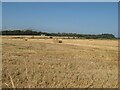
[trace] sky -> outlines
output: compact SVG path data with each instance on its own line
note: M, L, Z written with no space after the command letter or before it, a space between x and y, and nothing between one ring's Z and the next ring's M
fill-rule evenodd
M2 28L5 29L34 29L39 31L52 32L66 32L70 33L71 32L75 33L88 34L95 34L110 33L115 35L116 37L118 34L118 3L116 2L3 2L2 5Z
M0 1L0 32L2 29L2 3Z
M2 2L119 2L120 0L2 0Z

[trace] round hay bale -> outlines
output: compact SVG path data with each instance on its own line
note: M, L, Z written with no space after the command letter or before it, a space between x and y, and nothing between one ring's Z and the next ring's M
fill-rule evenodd
M50 36L49 38L52 39L54 37Z
M55 43L62 43L62 39L54 38L53 41Z
M58 39L58 43L62 43L62 39Z
M25 38L25 41L28 41L28 38Z

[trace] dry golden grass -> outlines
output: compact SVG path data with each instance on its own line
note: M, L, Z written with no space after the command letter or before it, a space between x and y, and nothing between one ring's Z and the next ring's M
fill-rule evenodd
M2 87L23 87L32 88L36 87L43 88L63 88L61 87L70 88L117 88L118 86L118 69L117 65L118 59L118 41L116 40L101 40L73 39L63 39L61 44L53 42L53 39L36 39L30 38L27 42L23 39L19 38L15 38L5 37L4 36L2 45L3 49L3 55L2 53L3 60L3 64Z

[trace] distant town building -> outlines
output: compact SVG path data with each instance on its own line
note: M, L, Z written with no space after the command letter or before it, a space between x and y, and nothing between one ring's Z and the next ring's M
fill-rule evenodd
M41 36L45 36L45 34L41 34Z

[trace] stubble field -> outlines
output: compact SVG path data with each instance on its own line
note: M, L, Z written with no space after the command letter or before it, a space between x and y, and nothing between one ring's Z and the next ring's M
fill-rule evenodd
M34 87L41 88L93 88L117 88L118 86L118 41L116 40L105 40L83 39L62 39L63 43L57 43L53 42L53 39L28 39L28 42L23 39L17 38L19 39L14 39L7 37L9 38L3 38L2 41L2 87L5 88L15 87L20 88L36 88Z

